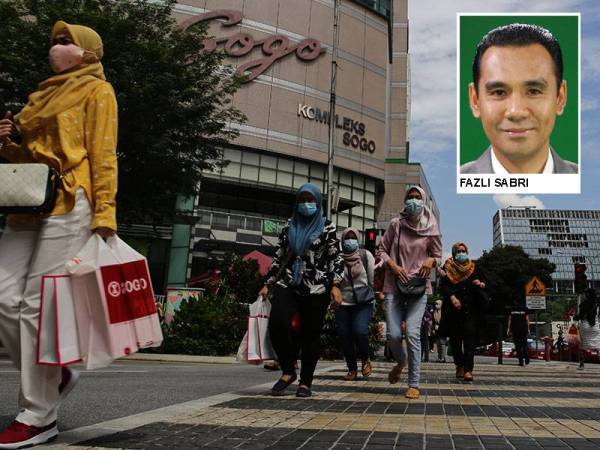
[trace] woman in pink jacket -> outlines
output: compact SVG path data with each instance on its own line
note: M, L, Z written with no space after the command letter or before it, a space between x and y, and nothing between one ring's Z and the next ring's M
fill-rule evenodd
M380 245L379 256L383 259L386 269L384 287L386 302L386 310L390 349L397 364L393 367L388 376L389 382L393 384L399 381L402 370L408 365L408 387L405 397L415 399L419 397L419 389L421 353L420 327L428 296L432 292L429 277L431 269L436 266L438 260L441 256L441 237L436 218L425 204L426 195L422 188L410 185L406 192L403 211L391 221ZM402 346L402 330L401 323L406 321L407 356ZM413 294L402 293L400 289L406 291L408 283L416 285Z

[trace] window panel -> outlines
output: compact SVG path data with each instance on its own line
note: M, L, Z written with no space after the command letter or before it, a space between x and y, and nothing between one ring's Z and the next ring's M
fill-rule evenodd
M271 168L272 169L276 169L277 167L277 157L268 155L261 155L260 164L263 167Z
M277 173L276 170L271 169L267 168L261 167L259 181L262 182L272 184L276 184L276 177Z
M309 165L306 163L300 161L296 161L295 164L294 172L297 174L308 175L309 173Z
M283 186L291 187L293 184L293 176L291 173L283 172L278 172L277 177L277 184Z
M236 178L236 179L240 177L240 169L241 165L237 163L231 162L224 169L223 167L223 171L222 175L228 177L232 178Z
M288 159L280 158L279 157L278 166L279 171L282 171L293 172L293 161Z
M254 182L256 182L258 178L259 174L259 169L258 167L248 166L244 166L241 171L241 178L247 180Z
M237 162L241 162L242 155L240 151L236 149L232 149L226 148L224 151L224 159Z

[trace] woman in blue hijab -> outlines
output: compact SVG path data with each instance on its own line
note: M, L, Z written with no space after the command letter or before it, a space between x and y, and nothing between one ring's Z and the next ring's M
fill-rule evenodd
M307 183L300 187L297 193L292 216L280 234L277 251L267 275L267 282L258 294L264 299L271 293L272 308L269 323L269 333L282 370L282 375L272 388L272 395L283 395L286 389L296 381L295 361L300 347L302 361L299 385L296 392L297 397L311 397L311 386L320 351L320 333L327 308L330 300L339 304L342 300L341 292L339 288L343 278L344 263L339 248L335 225L324 217L321 191L315 184Z

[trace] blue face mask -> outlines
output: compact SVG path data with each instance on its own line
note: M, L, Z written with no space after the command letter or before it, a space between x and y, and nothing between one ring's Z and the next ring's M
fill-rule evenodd
M359 243L358 245L358 240L354 239L347 239L343 241L343 250L348 253L353 252L358 249Z
M317 206L315 202L308 202L304 203L298 203L297 208L298 212L304 216L309 217L313 215L317 212Z
M405 206L404 210L408 215L413 216L420 214L424 207L423 200L414 198L410 199L405 200Z
M469 257L467 253L463 252L459 252L454 256L454 260L459 263L464 263L468 261L469 259Z

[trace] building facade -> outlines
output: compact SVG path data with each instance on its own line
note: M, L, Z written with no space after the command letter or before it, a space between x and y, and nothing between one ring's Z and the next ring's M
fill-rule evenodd
M527 208L510 208L497 210L493 220L493 246L512 245L521 246L527 254L534 258L546 258L557 266L552 276L554 285L553 289L557 292L573 292L574 276L574 264L579 263L586 263L588 283L596 288L600 288L600 211L582 210L558 210Z
M175 16L183 28L207 25L209 38L205 41L204 50L222 49L227 54L226 65L248 78L233 98L233 104L247 116L246 123L230 125L239 131L239 137L222 151L228 164L220 173L204 173L200 196L185 206L197 220L195 224L174 225L168 280L169 285L183 285L206 269L209 260L230 251L245 253L255 249L272 255L279 231L290 214L297 188L308 181L320 186L326 199L329 126L334 127L334 180L337 209L333 217L340 230L352 226L362 230L373 227L383 227L401 210L406 184L418 184L428 193L427 204L439 215L421 164L409 162L408 125L410 101L407 0L342 0L339 15L337 65L336 113L334 118L329 112L334 13L334 0L267 0L255 1L233 0L182 0L175 7Z

